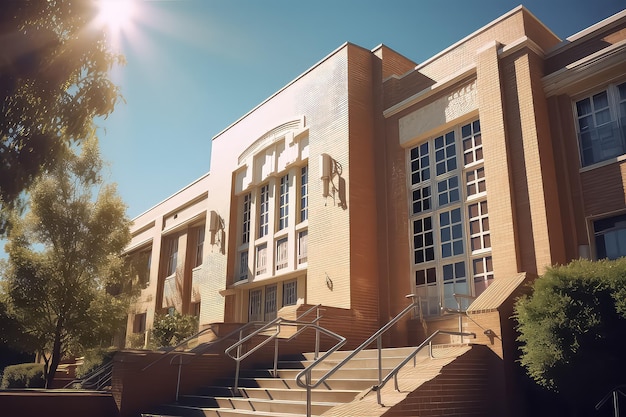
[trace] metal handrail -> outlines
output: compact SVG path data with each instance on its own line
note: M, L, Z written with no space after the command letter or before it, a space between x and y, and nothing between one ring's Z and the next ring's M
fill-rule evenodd
M622 396L626 397L625 389L626 391L626 385L619 385L614 388L605 395L595 406L595 410L598 411L611 397L613 405L614 413L614 417L619 417L619 405L618 394L622 395Z
M407 314L416 307L421 307L419 299L413 294L405 296L412 299L412 303L355 349L338 364L332 368L323 375L314 383L311 382L311 378L312 370L322 362L332 352L328 352L319 358L299 373L296 377L296 383L301 387L307 389L307 417L311 417L311 412L310 395L311 389L318 387L359 353L375 341L377 342L378 358L378 379L380 387L384 386L382 374L382 335L385 333ZM378 404L382 404L380 389L376 390ZM403 366L417 354L419 350L409 355ZM432 340L436 334L443 333L443 331L439 331L434 335L426 340ZM467 333L466 336L477 336L473 333ZM302 377L306 377L306 382L302 382ZM399 371L394 368L395 375ZM391 378L389 375L384 378ZM449 332L455 334L458 332Z
M85 377L81 378L77 378L73 380L69 383L64 386L64 388L70 388L76 384L80 384L80 389L84 389L85 384L93 382L93 379L97 381L94 386L97 391L101 390L107 383L111 381L112 371L113 365L113 361L110 361L103 365L102 365L91 372Z
M402 368L410 361L415 358L422 349L427 346L431 347L432 340L437 336L441 334L453 335L471 337L476 337L476 334L472 332L457 332L453 331L437 330L426 339L402 361L387 374L378 384L373 386L371 390L377 392L378 405L382 405L380 396L380 392L382 389L391 378L394 378L394 387L396 391L399 391L397 376L401 368ZM430 355L432 358L432 349ZM379 368L380 370L380 363Z
M241 361L250 356L271 341L275 341L273 375L277 377L278 349L278 337L281 331L281 325L292 326L302 326L296 333L285 341L290 341L306 329L313 328L316 330L316 342L315 351L319 353L319 332L327 334L332 337L342 337L331 332L317 325L317 324L322 317L318 314L321 303L310 308L299 316L294 320L290 320L279 317L269 322L249 322L248 326L261 326L260 328L244 337L243 332L244 328L241 329L239 340L225 350L225 354L232 358L236 363L234 389L238 390L238 385ZM242 355L242 348L245 343L262 333L266 332L275 326L275 332L250 350ZM317 311L317 316L313 321L307 322L300 320L304 317L310 314L313 310ZM236 353L234 357L232 353L236 348Z
M191 340L197 338L206 332L211 331L217 336L217 334L214 329L214 325L212 324L206 328L199 331L191 336L188 337L166 352L166 353L144 367L141 371L142 372L169 355L172 352L176 352L178 348L186 344ZM235 333L240 329L236 329L235 331L230 333ZM228 335L223 338L220 339L228 338Z

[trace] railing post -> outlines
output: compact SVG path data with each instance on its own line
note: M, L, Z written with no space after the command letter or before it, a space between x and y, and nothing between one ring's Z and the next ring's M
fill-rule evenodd
M312 370L309 370L306 374L306 381L307 389L306 398L307 402L306 411L306 415L307 417L311 417L312 415L312 408L311 381L312 380L311 376Z
M619 406L618 395L618 391L617 389L613 391L613 397L614 415L615 417L619 417Z
M318 328L316 327L315 349L314 358L316 360L317 360L319 356L320 342L320 333ZM316 313L316 323L318 323L320 316L319 306L318 308L317 306Z
M461 333L462 333L462 316L460 313L458 316L458 332ZM458 311L461 311L461 302L459 298L455 297L456 298L457 306ZM461 341L459 342L463 343L463 337L461 334Z
M181 375L182 361L182 356L179 355L178 374L177 384L176 391L176 403L178 403L179 397L179 391Z
M278 342L279 341L278 337L275 338L274 357L274 361L273 374L274 378L277 378L277 366L279 349ZM277 324L278 328L278 334L280 331L280 324Z
M382 381L382 335L379 335L377 339L378 369L378 382L379 386ZM380 390L377 390L377 400L379 405L382 405L382 402Z
M236 368L235 373L234 390L238 390L238 383L240 367L240 363L241 351L242 345L240 344L237 348L237 353ZM243 337L243 330L240 330L239 338L240 342Z

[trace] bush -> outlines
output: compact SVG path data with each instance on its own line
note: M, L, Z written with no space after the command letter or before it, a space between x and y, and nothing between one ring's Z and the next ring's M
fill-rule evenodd
M151 342L159 347L174 346L178 344L186 338L196 333L198 328L198 321L197 317L186 315L182 315L175 311L173 314L163 315L158 315L155 319L151 333L152 337Z
M518 322L519 339L521 343L521 363L531 377L540 385L558 393L571 404L586 402L586 406L599 399L616 385L623 383L626 369L623 350L626 340L626 257L615 261L606 260L595 262L583 260L574 261L567 265L550 268L532 284L532 295L522 297L515 305L515 317Z
M85 352L83 358L83 363L76 368L76 377L81 379L96 369L111 361L116 351L108 349L99 348L95 349L92 349Z
M4 389L11 388L42 388L45 386L44 371L44 365L36 363L23 363L25 364L12 365L5 367L0 388Z

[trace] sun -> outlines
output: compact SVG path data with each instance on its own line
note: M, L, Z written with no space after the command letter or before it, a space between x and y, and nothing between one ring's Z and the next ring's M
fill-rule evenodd
M100 24L106 27L109 32L114 36L115 36L125 29L132 20L134 9L134 0L98 0L98 14L97 19Z

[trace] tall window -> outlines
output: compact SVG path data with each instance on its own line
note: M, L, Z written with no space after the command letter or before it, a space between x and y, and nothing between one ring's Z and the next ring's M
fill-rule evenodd
M594 226L596 250L597 259L616 259L626 255L626 213L618 216L608 218L595 221Z
M292 280L283 283L283 306L294 305L297 303L297 280Z
M279 209L278 230L284 230L288 225L289 203L289 176L288 174L280 178L279 195Z
M240 281L248 279L248 250L246 250L239 253L239 263L238 268L239 272L237 276L237 281Z
M277 316L277 285L271 285L265 287L265 299L264 320L269 321L274 320Z
M268 228L269 222L269 185L267 184L260 188L259 221L259 238L267 235L269 230Z
M198 267L198 266L202 265L203 259L203 248L205 236L205 226L203 225L198 227L196 233L196 245L195 262L194 267Z
M585 166L613 158L622 154L626 153L626 82L618 85L610 85L604 90L577 101L575 106L581 158L582 165Z
M305 230L298 232L298 264L302 264L308 262L308 230Z
M243 196L243 201L242 224L242 234L241 236L242 244L248 243L250 239L250 222L251 200L251 194L249 193Z
M478 120L454 129L409 149L407 156L410 172L408 179L410 183L411 221L413 277L416 291L422 302L423 314L438 315L441 307L458 308L454 294L478 295L490 283L493 276L491 265L489 228L480 125ZM465 300L462 308L468 307Z
M249 291L249 321L263 321L262 308L262 299L263 289L257 289Z
M177 262L178 242L178 238L179 237L175 236L168 239L168 255L167 272L167 276L173 275L176 272Z
M288 265L288 238L282 238L277 241L276 246L276 270L280 270L286 268Z
M260 275L267 272L267 244L265 243L258 246L256 252L256 275Z
M308 165L301 168L300 196L300 223L308 219Z

